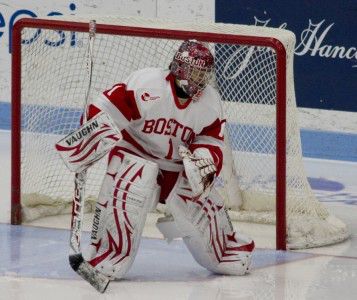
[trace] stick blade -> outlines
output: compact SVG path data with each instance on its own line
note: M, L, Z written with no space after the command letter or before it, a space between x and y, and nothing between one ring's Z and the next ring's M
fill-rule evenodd
M70 255L69 257L69 261L71 266L74 271L78 274L85 280L91 284L95 289L101 293L104 293L108 286L110 281L105 275L101 273L90 265L87 261L84 260L82 254L78 254Z

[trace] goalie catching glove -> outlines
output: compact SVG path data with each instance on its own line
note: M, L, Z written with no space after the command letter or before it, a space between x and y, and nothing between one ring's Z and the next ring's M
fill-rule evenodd
M205 197L209 193L214 180L217 168L210 153L207 149L201 148L196 149L192 154L190 150L183 146L179 146L179 154L183 160L186 175L191 187L192 191L194 197L203 195Z
M116 143L122 139L121 133L108 114L103 112L97 115L89 121L83 124L80 128L66 136L55 145L57 151L70 171L79 172L87 168L108 153Z

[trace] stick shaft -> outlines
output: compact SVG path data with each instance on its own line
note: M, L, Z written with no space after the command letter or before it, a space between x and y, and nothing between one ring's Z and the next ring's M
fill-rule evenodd
M75 174L74 185L75 183L74 194L72 204L72 214L70 238L70 250L69 261L73 270L100 292L103 293L106 289L109 283L109 279L98 271L87 262L83 258L80 245L82 229L85 195L85 187L87 175L87 169ZM87 53L87 66L88 84L85 95L85 101L83 117L83 123L87 121L89 97L92 83L93 63L93 54L94 44L96 25L95 21L90 21L89 26L89 39Z

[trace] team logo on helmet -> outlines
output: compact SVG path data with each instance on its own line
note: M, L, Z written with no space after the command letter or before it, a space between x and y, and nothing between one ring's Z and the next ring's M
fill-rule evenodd
M195 58L189 55L189 52L185 52L181 53L182 52L177 52L175 55L174 59L175 59L184 63L186 63L194 67L202 68L205 67L206 63L205 60L204 60L200 58Z

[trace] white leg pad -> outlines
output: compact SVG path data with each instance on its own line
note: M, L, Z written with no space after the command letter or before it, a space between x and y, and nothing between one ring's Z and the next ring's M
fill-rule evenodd
M140 241L147 214L152 208L157 200L154 196L157 189L157 183L158 167L156 163L150 162L143 159L127 153L121 155L117 156L113 156L108 166L96 206L91 237L91 243L86 258L92 266L96 267L101 272L111 278L122 278L133 263Z
M202 266L215 273L230 275L243 275L249 272L251 261L252 252L254 248L254 242L250 239L234 231L228 215L224 208L224 204L222 199L213 188L208 197L201 199L193 199L188 180L181 176L167 200L168 208L174 218L175 224L183 237L184 242L195 259Z

